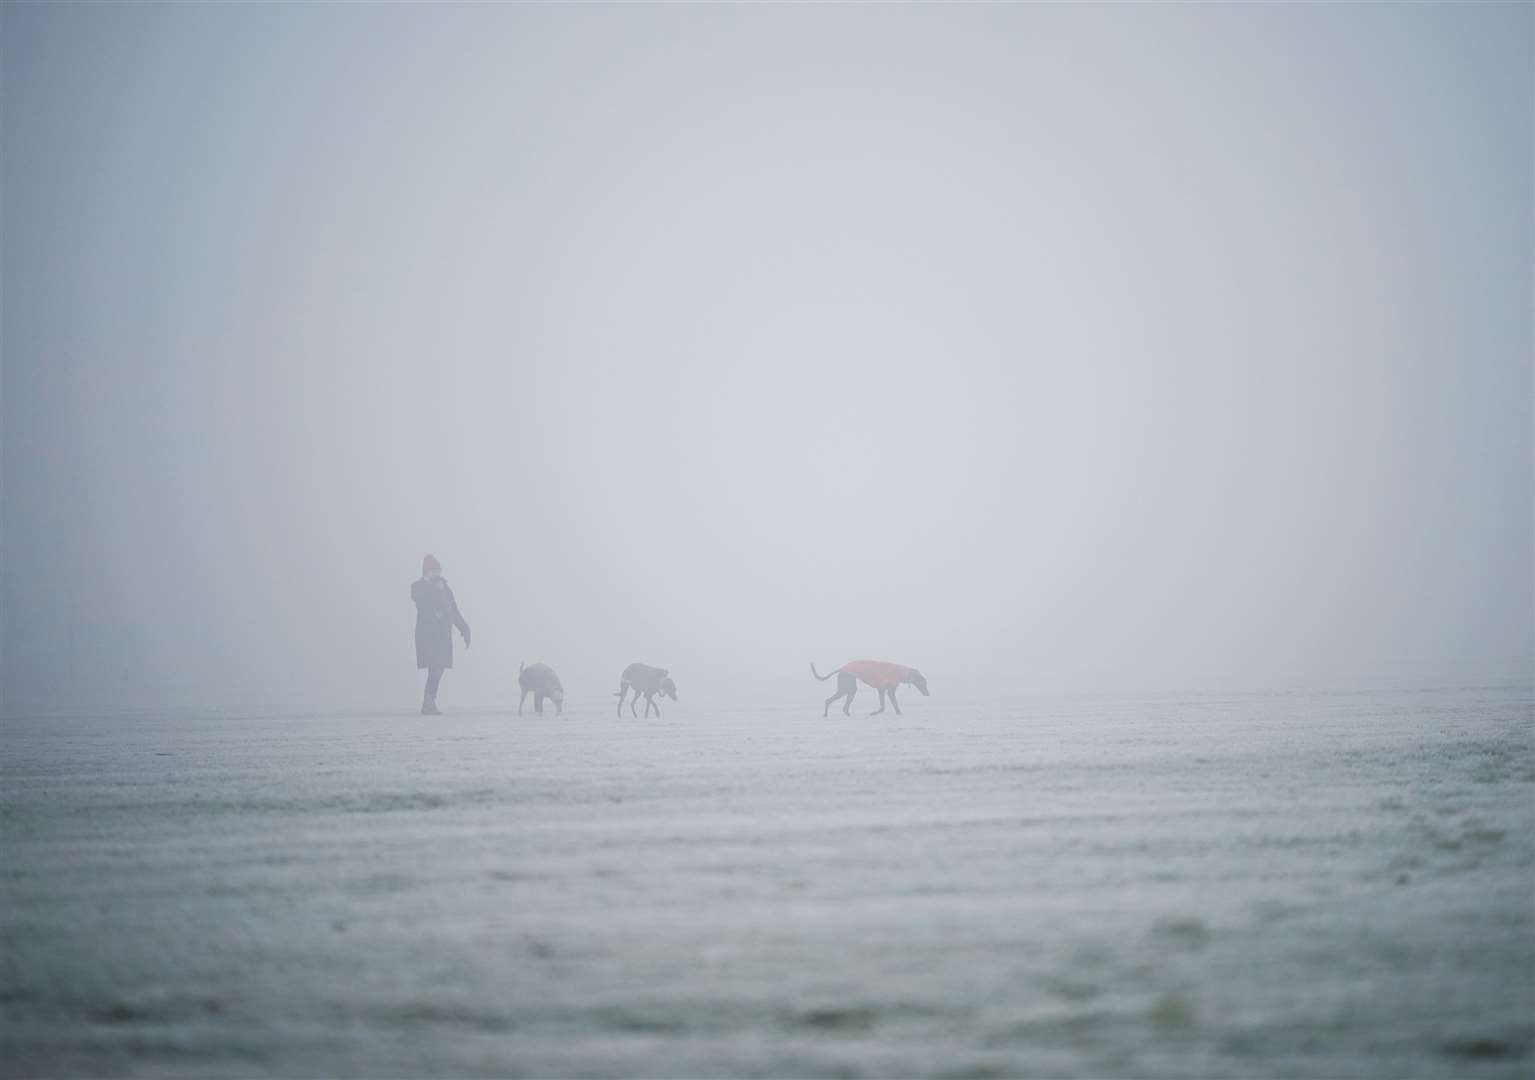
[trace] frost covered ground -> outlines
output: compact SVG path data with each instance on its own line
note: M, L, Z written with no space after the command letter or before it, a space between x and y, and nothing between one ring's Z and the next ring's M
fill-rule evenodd
M10 717L3 726L0 1069L6 1074L327 1075L1530 1076L1535 1025L1535 730L1530 689L954 704L913 697L904 716L821 720L814 687L803 709L715 712L681 701L660 721L616 720L604 704L552 716L212 714Z

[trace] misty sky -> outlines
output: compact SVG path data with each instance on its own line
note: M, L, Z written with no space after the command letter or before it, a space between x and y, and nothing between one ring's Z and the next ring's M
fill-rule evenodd
M543 659L562 671L573 701L602 698L631 659L671 667L686 707L821 698L806 669L870 655L920 666L939 697L1106 690L1425 684L1530 677L1535 645L1535 329L1535 9L1528 5L701 6L11 5L3 5L3 597L6 703L104 697L411 705L419 694L408 587L428 550L440 557L476 636L443 685L443 706L513 700L517 661Z

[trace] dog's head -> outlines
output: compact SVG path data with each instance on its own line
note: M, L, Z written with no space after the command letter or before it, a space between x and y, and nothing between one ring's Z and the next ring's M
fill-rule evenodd
M659 687L660 691L665 695L670 697L674 701L678 699L677 690L674 680L669 677L663 677L660 682Z
M925 696L930 696L926 678L920 672L912 668L907 680L913 685Z

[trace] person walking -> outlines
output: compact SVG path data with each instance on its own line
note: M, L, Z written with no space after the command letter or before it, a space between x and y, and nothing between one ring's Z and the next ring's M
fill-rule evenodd
M452 628L456 626L461 634L466 649L470 646L471 632L457 605L453 592L443 577L441 564L433 555L428 554L423 558L422 577L411 584L411 596L417 611L415 634L417 667L428 671L421 710L421 715L441 715L436 703L436 696L443 671L453 666Z

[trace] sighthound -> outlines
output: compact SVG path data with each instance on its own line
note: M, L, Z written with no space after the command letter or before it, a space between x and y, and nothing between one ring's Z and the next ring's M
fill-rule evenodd
M869 715L877 715L885 711L887 698L899 716L901 711L896 695L897 687L904 683L913 684L923 696L930 696L926 678L915 668L888 662L869 660L855 660L822 676L811 663L812 675L821 682L837 675L837 692L826 700L822 717L828 716L830 704L845 697L842 713L849 715L852 701L856 693L858 681L862 680L879 692L879 708Z
M554 701L557 716L562 714L564 694L562 684L553 669L544 663L535 663L531 665L519 665L519 686L522 694L519 700L518 715L523 715L523 706L529 692L535 695L535 714L542 716L545 697Z
M621 687L618 693L617 715L621 716L621 710L626 696L632 688L631 715L637 716L637 703L642 694L647 702L646 717L653 707L658 718L662 711L653 699L658 692L677 701L676 683L669 677L668 670L639 663L633 663L625 668L621 676Z

